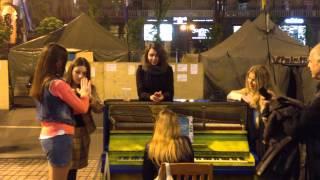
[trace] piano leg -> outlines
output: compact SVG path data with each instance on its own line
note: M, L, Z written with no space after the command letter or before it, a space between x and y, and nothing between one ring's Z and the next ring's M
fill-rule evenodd
M101 155L100 159L101 165L101 171L103 179L104 180L111 180L110 175L110 166L109 161L108 152L103 152Z

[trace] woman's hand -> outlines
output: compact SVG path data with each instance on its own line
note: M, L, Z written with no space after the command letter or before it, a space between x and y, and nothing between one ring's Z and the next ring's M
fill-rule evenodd
M82 97L86 97L84 96L90 97L91 93L91 81L86 78L82 78L80 82L80 88L81 89L77 88L77 91L81 98Z
M156 92L152 95L150 96L150 100L155 102L159 102L163 100L164 98L163 93L162 95L162 91L157 91L159 92Z
M259 105L260 107L260 112L263 112L264 110L267 111L265 110L270 111L268 109L270 104L270 100L265 99L265 97L261 96L260 97Z

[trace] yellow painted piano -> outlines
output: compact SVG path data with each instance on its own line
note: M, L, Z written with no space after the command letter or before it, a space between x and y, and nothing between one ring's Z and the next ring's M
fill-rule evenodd
M189 116L193 116L194 140L192 144L195 155L195 162L213 164L215 173L220 174L228 173L235 174L250 174L254 172L255 160L249 148L247 129L247 124L251 121L252 113L246 104L237 102L168 102L162 103L140 102L123 102L105 101L106 108L104 114L104 149L103 160L107 154L107 163L110 168L111 174L135 173L137 174L141 173L142 167L144 149L146 144L150 139L152 135L153 123L158 112L164 108L168 108L180 115Z

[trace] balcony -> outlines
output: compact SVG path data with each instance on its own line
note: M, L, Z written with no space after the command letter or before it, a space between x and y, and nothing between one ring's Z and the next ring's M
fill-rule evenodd
M274 10L270 10L270 14L275 16L278 17L287 17L291 16L304 17L320 17L320 9L314 9L310 10L302 9L294 9L287 11L286 11L282 9L276 9ZM178 16L176 17L186 16L192 18L208 17L207 18L213 17L214 11L212 10L169 10L166 15L168 17ZM261 12L260 9L250 9L245 11L241 10L232 10L232 9L226 11L225 17L228 18L242 17L243 18L251 18L255 17ZM145 10L133 9L129 9L128 12L128 18L148 17L150 18L155 17L154 10ZM111 9L106 9L105 14L112 19L117 19L119 20L124 19L124 15L123 11L119 10Z

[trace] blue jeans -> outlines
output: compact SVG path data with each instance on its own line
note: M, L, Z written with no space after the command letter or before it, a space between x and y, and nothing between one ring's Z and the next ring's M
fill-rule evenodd
M40 139L40 142L43 150L46 154L48 160L52 166L58 167L62 167L67 165L71 162L72 156L72 138L74 138L70 135L60 135L47 139Z

